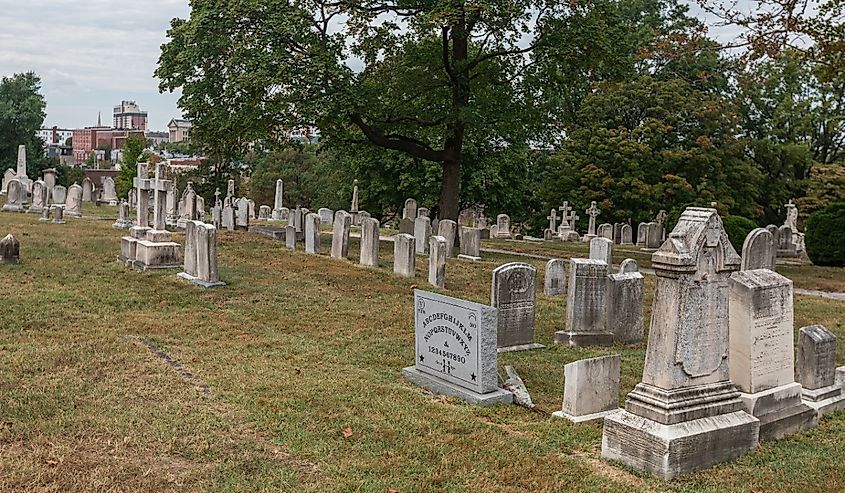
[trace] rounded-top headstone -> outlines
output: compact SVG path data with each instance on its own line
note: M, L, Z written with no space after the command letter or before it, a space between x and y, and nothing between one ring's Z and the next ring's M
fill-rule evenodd
M765 228L758 228L751 231L745 239L742 250L742 257L741 270L746 270L763 269L774 270L775 266L777 251L777 246L775 242L775 238L769 230Z
M624 260L620 265L619 274L625 274L639 272L637 261L629 258Z
M7 264L17 264L19 261L20 245L18 240L13 235L9 234L0 241L0 262Z

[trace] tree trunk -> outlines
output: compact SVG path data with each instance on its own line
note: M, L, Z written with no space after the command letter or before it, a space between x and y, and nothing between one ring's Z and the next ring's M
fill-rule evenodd
M460 152L452 158L447 159L443 164L442 182L439 211L439 219L450 219L457 222L459 213L460 181L460 173L461 161Z

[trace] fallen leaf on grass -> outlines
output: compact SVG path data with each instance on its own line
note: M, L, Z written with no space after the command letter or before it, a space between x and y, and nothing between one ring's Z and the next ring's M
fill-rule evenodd
M55 466L59 464L59 461L58 461L54 459L47 459L46 458L45 463L50 466Z
M343 429L342 433L345 439L346 438L350 438L353 434L353 430L349 427L347 427Z

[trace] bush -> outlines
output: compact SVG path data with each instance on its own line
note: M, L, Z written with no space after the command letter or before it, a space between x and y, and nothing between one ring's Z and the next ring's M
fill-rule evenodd
M755 222L747 218L740 216L734 216L730 215L723 218L724 227L732 244L737 252L741 254L745 239L750 232L758 227Z
M806 223L805 241L807 254L815 265L845 267L845 202L833 204L810 215Z

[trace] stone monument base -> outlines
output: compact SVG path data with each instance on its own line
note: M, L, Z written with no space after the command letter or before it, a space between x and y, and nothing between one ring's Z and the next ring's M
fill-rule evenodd
M41 214L43 211L43 207L36 207L32 206L28 209L27 208L26 213L34 213Z
M479 261L482 260L481 257L469 256L470 255L459 254L457 258L461 260L475 261Z
M845 395L842 394L842 386L834 384L830 386L814 390L803 389L802 397L804 404L815 410L817 418L821 418L823 415L840 410L845 409Z
M577 333L565 331L557 331L555 334L555 343L566 345L571 347L594 346L611 346L614 342L614 335L611 333Z
M129 236L121 237L121 242L120 253L117 259L128 267L132 266L136 257L136 249L138 240Z
M402 370L403 376L411 382L434 393L448 395L462 400L470 404L481 406L486 406L496 404L511 404L513 400L513 394L503 389L498 389L492 392L485 394L480 394L463 388L440 379L421 372L414 367L407 367Z
M136 245L136 254L133 266L136 269L145 271L149 269L165 269L178 268L182 266L182 261L180 251L180 245L175 242L156 242L145 240L137 240Z
M760 419L760 440L774 440L810 429L818 423L815 410L801 402L802 388L800 384L794 383L751 394L740 393L740 399L746 412Z
M4 212L21 212L21 213L25 212L25 210L24 206L20 205L10 204L5 204L2 208L3 213Z
M742 411L667 425L638 416L626 411L611 414L605 418L602 442L602 456L606 459L617 461L633 468L646 471L667 481L679 475L707 468L718 463L733 459L751 451L758 446L760 420Z
M544 349L546 346L542 344L536 343L527 344L519 345L497 348L497 352L500 353L523 351L539 349Z
M70 211L66 209L64 212L65 215L70 217L81 218L82 216L81 212Z
M201 287L208 289L217 287L221 287L226 285L226 283L221 281L213 282L205 281L197 277L192 276L185 272L179 272L177 276L190 282Z
M567 419L572 422L577 424L603 420L606 417L622 411L621 409L612 409L614 410L605 411L597 413L579 416L570 415L561 411L552 412L552 417Z

